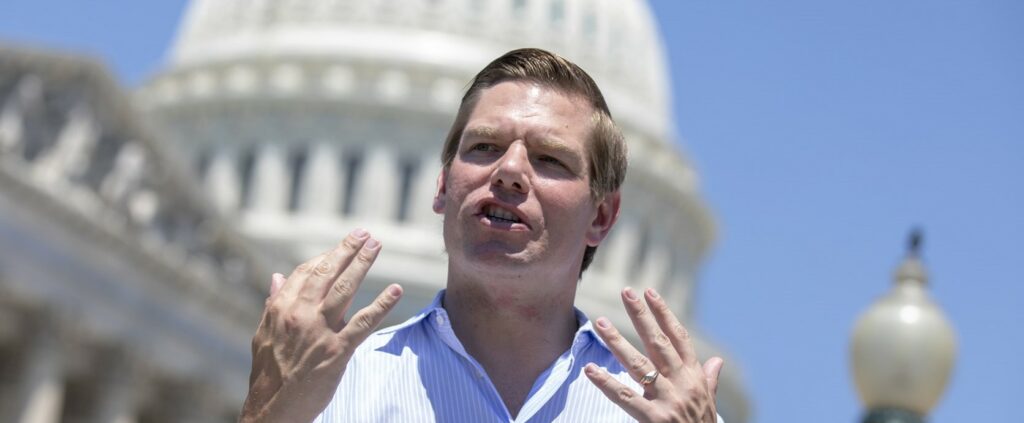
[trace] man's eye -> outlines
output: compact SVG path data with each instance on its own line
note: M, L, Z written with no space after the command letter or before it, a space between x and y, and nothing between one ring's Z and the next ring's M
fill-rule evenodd
M482 143L481 144L477 144L472 147L473 152L474 151L483 151L488 152L497 151L497 147L492 144L488 144Z
M549 163L557 165L562 166L562 165L561 161L556 158L549 156L541 156L537 159L543 162Z

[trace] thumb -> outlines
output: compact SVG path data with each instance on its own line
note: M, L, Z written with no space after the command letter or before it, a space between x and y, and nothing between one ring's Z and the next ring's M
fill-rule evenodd
M274 273L271 278L270 293L271 297L275 295L282 288L286 281L285 277L279 273Z
M713 396L717 395L717 389L719 377L724 361L721 357L713 357L704 362L703 369L709 391L711 392Z

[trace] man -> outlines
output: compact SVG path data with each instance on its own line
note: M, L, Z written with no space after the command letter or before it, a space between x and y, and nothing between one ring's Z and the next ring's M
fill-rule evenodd
M337 248L299 266L288 278L274 274L263 319L253 341L253 370L241 420L247 422L451 421L470 422L513 421L631 421L716 422L714 395L722 360L716 357L700 365L686 331L653 289L640 293L624 288L622 300L644 345L645 355L629 344L605 317L592 322L573 307L579 277L617 219L626 164L624 142L595 83L581 68L563 58L537 49L511 51L482 69L468 89L446 141L433 209L444 217L444 239L449 258L447 287L429 308L403 324L369 335L401 297L402 287L393 284L346 322L344 315L357 288L379 252L382 245L365 230L354 230Z

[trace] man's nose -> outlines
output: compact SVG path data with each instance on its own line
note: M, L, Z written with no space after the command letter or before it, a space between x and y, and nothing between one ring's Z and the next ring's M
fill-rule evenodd
M528 155L525 147L520 141L512 144L506 150L500 159L491 177L491 184L497 186L513 190L524 194L529 192L530 186L528 174L530 165Z

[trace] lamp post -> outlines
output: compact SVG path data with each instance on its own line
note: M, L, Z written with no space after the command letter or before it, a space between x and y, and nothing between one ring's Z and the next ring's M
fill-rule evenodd
M927 274L920 258L921 234L916 230L911 233L907 255L895 271L893 287L888 293L869 307L859 318L853 329L851 348L852 371L859 395L867 411L863 423L921 423L938 401L946 386L955 358L956 343L953 329L938 306L931 300L927 292Z

